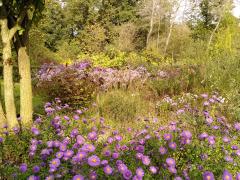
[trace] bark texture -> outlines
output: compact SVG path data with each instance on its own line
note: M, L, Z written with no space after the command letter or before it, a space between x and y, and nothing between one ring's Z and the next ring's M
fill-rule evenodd
M12 35L11 31L9 31L8 26L7 19L2 19L0 20L1 28L1 34L3 45L3 68L4 88L4 96L5 104L6 116L9 128L11 128L17 126L18 126L18 124L16 116L16 111L14 97L14 92L13 73L13 64L11 47L11 43Z
M22 120L23 125L30 124L32 120L33 107L32 102L32 93L31 76L30 59L27 53L27 48L25 47L20 47L18 50L18 60L20 79L20 113Z

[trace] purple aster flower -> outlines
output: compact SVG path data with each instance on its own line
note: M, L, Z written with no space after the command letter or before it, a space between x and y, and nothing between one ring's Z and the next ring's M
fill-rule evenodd
M177 146L178 145L174 142L170 142L169 144L169 148L173 150L175 150Z
M70 136L73 138L74 137L78 135L78 133L79 133L77 128L74 128L71 132Z
M190 131L185 130L180 134L181 138L181 143L184 144L190 144L191 143L192 135Z
M203 133L199 135L199 139L202 140L206 139L208 136L209 135L205 132L203 132Z
M117 159L119 157L119 153L115 152L112 154L112 158L114 159Z
M105 150L104 152L104 156L108 157L111 156L111 151L109 150Z
M97 140L97 134L94 130L92 133L91 131L88 135L88 139L94 141L92 140Z
M35 127L32 127L31 130L33 134L37 136L38 135L40 134L39 130Z
M239 171L236 175L236 180L240 180L240 174Z
M97 173L95 171L91 171L93 172L90 172L89 176L89 180L96 180L97 178Z
M61 152L57 152L56 154L56 158L61 159L63 157L64 153L60 151Z
M62 117L67 121L69 121L71 119L67 116Z
M30 151L36 151L37 149L37 145L31 145L30 147Z
M167 149L164 147L160 147L159 150L160 154L163 155L167 153Z
M173 179L175 180L181 180L183 179L179 176L178 176Z
M239 156L240 158L240 149L235 152L237 156Z
M226 136L223 137L223 142L225 143L229 143L230 142L230 138L229 138Z
M54 175L50 175L46 177L45 180L54 180Z
M67 145L63 143L61 143L59 147L59 150L64 152L65 151L67 150Z
M102 160L101 163L101 165L105 166L108 165L108 161L106 160Z
M76 156L77 156L79 160L81 160L87 157L87 153L83 151L79 151Z
M172 158L167 158L166 161L167 165L171 167L174 167L176 164L175 160Z
M80 115L83 113L82 110L76 110L76 113Z
M41 179L37 176L32 175L28 177L27 180L39 180Z
M138 145L135 149L137 152L142 153L144 152L144 146L142 145Z
M174 174L178 173L177 172L176 168L173 166L169 166L168 168L169 172L173 173Z
M205 94L201 94L201 97L206 98L204 99L208 98L208 94L204 93Z
M142 162L143 164L148 166L149 165L151 161L149 157L150 156L145 156L145 154L142 158Z
M205 106L209 106L211 104L207 101L206 101L202 104Z
M172 134L164 134L164 138L166 141L170 141L172 138Z
M233 158L231 156L227 155L228 156L225 156L224 160L225 158L225 161L232 163L233 162Z
M93 167L99 166L101 161L100 160L98 156L94 155L93 155L89 157L88 160L88 164Z
M107 142L110 144L112 144L114 140L112 137L108 137Z
M208 138L208 142L210 145L214 145L215 143L215 136L209 136Z
M49 173L51 173L51 174L57 171L57 167L52 166L51 168L50 166Z
M69 137L65 137L62 142L63 144L68 145L70 143L71 139Z
M139 144L143 145L144 143L145 145L145 140L144 139L140 139L139 142Z
M117 160L116 163L116 165L119 165L124 163L120 160Z
M85 140L81 135L77 135L76 140L76 142L80 145L84 144Z
M108 165L104 167L104 172L107 176L108 175L112 174L113 170L109 165Z
M0 143L3 143L3 139L4 138L0 137Z
M38 140L34 139L31 139L31 144L33 145L37 145L38 144Z
M20 128L18 127L14 127L13 130L15 134L18 134L20 132Z
M116 135L115 138L117 141L121 141L123 139L122 136L118 135Z
M150 168L149 169L152 174L156 174L157 172L157 168L154 166L150 166Z
M57 168L60 164L60 160L58 158L54 158L56 159L51 160L50 165L50 167L55 168Z
M231 174L226 170L224 170L222 178L224 180L232 180L233 179Z
M95 147L94 145L90 144L84 144L81 149L83 150L81 151L90 152L94 152L96 148Z
M27 164L26 163L22 163L19 168L22 173L26 172L27 170Z
M47 141L47 146L48 148L52 148L54 143L53 141Z
M144 175L144 170L140 167L136 169L136 176L142 178Z
M234 126L234 128L238 131L240 131L240 123L235 123Z
M136 153L136 158L140 160L142 159L143 155L142 153Z
M213 173L209 171L205 171L203 174L203 180L215 180Z
M118 170L120 173L124 173L127 169L127 166L125 164L121 163L120 162L117 166Z
M132 180L142 180L143 178L142 177L138 177L136 174L135 176L133 176Z
M238 146L236 145L234 145L230 148L232 148L232 150L238 150Z
M35 173L38 173L40 171L40 167L36 165L37 166L34 166L32 170L34 174Z
M72 157L74 153L72 150L66 150L64 153L64 157L67 158L67 159Z
M74 115L73 118L75 120L79 120L81 118L77 115Z
M58 147L59 147L61 143L60 142L56 140L56 141L53 142L53 146L57 148Z
M201 160L205 160L208 159L208 155L206 154L201 154L200 156Z
M127 169L127 170L124 171L123 174L124 179L128 180L131 179L132 175L132 172L131 171Z
M84 180L84 177L83 176L78 174L79 175L75 175L72 179L73 180Z

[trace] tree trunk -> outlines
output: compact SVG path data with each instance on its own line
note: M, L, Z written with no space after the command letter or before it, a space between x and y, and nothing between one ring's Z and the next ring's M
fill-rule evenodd
M152 32L153 28L153 24L154 12L155 0L152 0L152 7L151 11L150 26L149 31L147 37L147 45L146 43L148 49L150 39Z
M158 29L157 42L157 52L159 52L159 48L160 36L161 20L161 16L159 15ZM160 13L159 12L159 14L160 14Z
M17 126L18 126L18 124L16 116L16 111L14 99L14 92L13 73L13 63L12 59L11 42L11 37L10 32L8 28L7 19L2 19L0 23L1 23L1 34L3 45L3 68L4 88L4 96L5 104L6 116L9 128L10 127L11 128Z
M3 110L2 104L0 100L0 132L2 127L3 129L3 126L7 124L5 114Z
M220 24L222 17L221 15L219 18L219 22L218 20L217 24L211 34L209 40L207 50L209 50L211 44L213 39L213 37L217 30Z
M30 59L27 53L27 48L25 47L20 47L18 50L18 60L20 79L20 114L22 119L22 123L25 125L30 124L32 120L33 107L32 102L32 91L31 76Z
M170 28L166 42L164 50L164 58L166 56L167 50L171 36L173 27L173 22L174 24L173 20L170 25Z

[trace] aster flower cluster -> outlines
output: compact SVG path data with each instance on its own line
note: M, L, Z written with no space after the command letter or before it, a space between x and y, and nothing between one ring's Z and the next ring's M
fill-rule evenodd
M65 71L70 70L77 72L76 78L80 79L84 79L87 78L92 80L95 84L99 86L100 89L106 90L114 87L118 87L120 85L121 87L125 87L131 84L135 83L140 82L140 84L144 84L149 78L153 76L153 75L149 73L145 67L138 67L134 69L127 68L125 69L106 68L98 67L92 67L91 63L87 61L80 61L82 62L77 62L71 65L67 66L52 64L46 64L42 65L35 78L38 80L38 86L41 86L45 82L49 82L53 81L54 78ZM158 72L156 76L162 77L162 74L158 75Z
M140 123L144 126L134 127L128 127L122 130L111 129L103 117L99 118L86 116L88 109L84 108L77 110L73 110L66 104L62 104L60 99L56 97L55 102L49 102L44 105L46 117L37 117L30 129L30 136L27 154L14 165L15 170L14 177L18 179L49 179L70 179L77 180L88 179L92 180L97 179L132 179L136 180L147 179L207 179L240 179L240 146L239 123L228 123L226 119L220 112L216 112L216 105L221 102L216 101L211 103L207 106L202 102L202 106L192 113L194 108L185 104L177 105L179 109L184 108L184 114L179 114L175 111L175 120L166 123L162 123L159 118L142 118L138 119L136 123ZM6 144L9 138L9 133L0 136L0 149L7 150ZM206 101L206 97L198 96L195 101L203 100L201 102ZM22 137L21 132L15 135ZM213 121L206 120L211 117Z

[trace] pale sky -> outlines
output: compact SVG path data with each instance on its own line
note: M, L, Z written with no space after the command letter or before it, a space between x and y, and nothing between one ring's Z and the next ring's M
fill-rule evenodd
M177 15L175 21L177 22L181 22L183 19L184 12L185 8L189 7L190 6L189 4L189 0L179 0L181 1L179 9L177 12ZM234 4L234 7L232 12L235 17L240 18L240 0L233 0Z
M233 15L239 18L240 18L240 0L234 0L234 4L235 8L233 10Z

